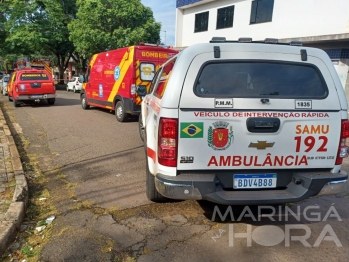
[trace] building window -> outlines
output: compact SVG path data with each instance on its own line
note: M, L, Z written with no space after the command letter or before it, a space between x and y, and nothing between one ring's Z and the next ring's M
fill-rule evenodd
M273 11L274 0L254 0L252 3L251 11L250 24L254 24L259 23L268 22L272 21L272 17Z
M218 9L217 14L217 24L216 29L221 29L226 28L233 27L234 8L234 6L231 6L227 7Z
M200 32L207 31L208 29L209 11L201 13L195 15L195 31L193 32Z

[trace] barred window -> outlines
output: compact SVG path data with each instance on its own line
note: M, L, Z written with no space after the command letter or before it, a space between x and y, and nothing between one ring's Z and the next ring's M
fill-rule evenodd
M250 24L253 24L267 22L271 22L272 20L273 10L274 0L253 0L252 3L250 20Z
M234 8L234 6L228 6L230 7L221 8L217 10L217 24L216 29L220 29L233 27Z
M209 11L201 13L195 15L195 27L194 32L200 32L207 31L208 29Z

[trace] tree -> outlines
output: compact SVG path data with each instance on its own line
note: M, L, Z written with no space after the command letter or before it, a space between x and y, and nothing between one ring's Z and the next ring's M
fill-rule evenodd
M40 52L41 55L53 55L56 59L60 75L60 79L63 79L63 74L74 51L74 45L69 39L68 23L75 17L77 10L75 0L12 0L3 0L7 3L5 11L7 19L5 24L5 28L8 33L5 43L5 48L8 53L24 54L28 55Z
M6 15L6 11L5 13L6 7L8 5L5 5L4 0L0 0L0 56L2 57L4 54L4 45L7 35L7 33L5 29Z
M78 53L84 57L90 57L92 54L104 51L137 44L141 42L156 43L160 40L160 34L161 24L155 22L151 8L143 6L140 0L77 0L76 3L78 7L77 18L72 20L68 26L70 33L70 39L74 44Z

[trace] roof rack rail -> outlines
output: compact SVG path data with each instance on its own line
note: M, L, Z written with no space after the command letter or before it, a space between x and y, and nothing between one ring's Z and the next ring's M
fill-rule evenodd
M295 46L302 46L303 44L303 42L299 41L292 41L291 40L290 45Z
M274 38L266 38L264 42L270 44L278 44L278 39Z
M241 37L243 38L239 38L238 41L238 42L243 43L245 43L252 42L252 38L248 37Z
M212 37L211 41L210 42L210 43L225 42L226 42L226 38L224 37Z
M263 40L253 41L251 37L242 37L237 39L239 40L226 40L226 38L224 37L212 37L212 39L208 42L211 43L250 43L269 44L285 45L298 46L302 46L303 44L303 42L299 41L292 41L289 43L283 42L279 42L279 39L275 38L265 38L264 42Z

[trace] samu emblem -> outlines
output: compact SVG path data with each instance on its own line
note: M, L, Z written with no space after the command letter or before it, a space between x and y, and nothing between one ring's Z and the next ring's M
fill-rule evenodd
M229 127L229 129L228 129L229 123L222 121L213 122L214 130L211 125L208 130L208 146L215 150L224 150L228 148L230 146L234 139L232 128L232 126Z

